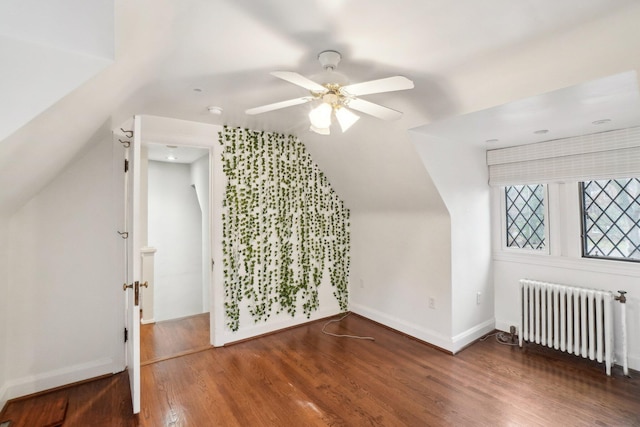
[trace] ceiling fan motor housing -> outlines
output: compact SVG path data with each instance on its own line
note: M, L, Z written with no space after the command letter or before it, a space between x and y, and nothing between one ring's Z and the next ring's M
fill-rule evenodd
M313 76L313 79L324 86L330 85L337 86L343 86L348 84L349 82L348 78L343 74L337 71L336 72L337 66L341 59L341 55L339 52L331 50L327 50L318 54L318 59L323 69L322 73Z
M325 70L329 69L333 70L337 69L337 66L341 59L341 55L339 52L332 50L327 50L318 54L318 59L321 65Z

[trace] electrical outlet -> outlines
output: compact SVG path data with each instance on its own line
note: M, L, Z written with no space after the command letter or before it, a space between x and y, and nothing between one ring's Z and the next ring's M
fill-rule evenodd
M429 297L428 304L430 309L435 309L435 298L431 297Z
M476 297L476 304L479 305L481 304L481 299L482 293L479 291L478 290Z

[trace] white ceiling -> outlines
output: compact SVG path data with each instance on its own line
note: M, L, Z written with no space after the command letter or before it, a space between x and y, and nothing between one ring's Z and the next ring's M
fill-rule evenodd
M165 144L148 143L144 145L147 147L147 159L149 160L162 162L175 163L190 164L204 156L209 154L209 149L186 146Z
M439 196L405 132L415 127L446 139L459 139L484 146L487 139L500 139L495 146L543 140L638 124L638 97L637 76L622 73L640 68L637 53L640 49L640 3L634 0L399 0L389 2L365 0L115 0L115 62L0 143L0 213L17 209L88 146L137 113L215 124L297 134L351 208L365 210L422 209L438 202ZM344 135L336 127L328 137L308 132L308 104L254 116L243 114L248 108L305 95L304 90L270 75L271 70L291 70L310 77L321 71L316 54L330 48L343 53L339 68L353 83L402 74L415 82L414 90L372 95L363 98L404 112L403 118L392 123L364 116ZM211 104L224 108L223 114L214 116L206 111ZM605 117L613 120L597 128L591 122ZM13 85L28 87L32 82L16 80ZM550 129L547 135L531 134L538 129Z
M147 150L147 159L159 162L191 164L201 157L209 154L209 150L205 148L190 147L181 145L161 144L146 144Z
M338 69L354 83L400 74L412 79L416 84L415 90L367 96L368 100L405 112L401 126L407 129L456 114L457 95L447 86L447 73L501 51L552 35L610 13L634 2L630 0L492 0L480 2L473 0L401 0L390 3L359 0L299 1L271 0L261 1L241 0L210 2L199 1L171 2L173 19L153 28L140 27L140 31L158 33L164 25L167 32L167 48L157 69L157 77L149 80L134 96L140 108L149 114L306 135L310 105L297 106L252 117L243 113L248 108L307 95L305 90L271 76L270 70L291 70L310 77L322 71L316 55L322 50L333 49L340 51L343 57ZM222 107L225 113L218 117L209 116L206 108L211 105ZM373 118L365 117L356 126L366 126Z
M520 100L477 112L456 116L438 121L420 128L421 132L442 138L483 146L487 149L492 149L558 139L579 135L640 126L640 93L638 89L638 80L635 70L599 79Z

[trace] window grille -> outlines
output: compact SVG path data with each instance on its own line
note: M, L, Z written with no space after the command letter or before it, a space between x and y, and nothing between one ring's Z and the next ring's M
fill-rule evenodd
M583 256L635 261L640 261L640 179L636 178L620 179L588 181L581 183L582 205L582 220Z
M545 248L545 227L544 186L540 184L538 185L523 185L509 186L505 188L506 228L506 233L507 247L540 250Z

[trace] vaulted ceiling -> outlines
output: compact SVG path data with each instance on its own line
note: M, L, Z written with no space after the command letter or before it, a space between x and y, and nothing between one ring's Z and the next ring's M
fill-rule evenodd
M356 0L214 0L115 0L114 5L115 59L84 84L47 106L0 143L0 213L9 214L30 198L91 142L105 137L112 128L137 113L296 134L301 138L349 206L356 209L422 209L440 204L436 191L407 137L407 130L419 126L442 138L464 138L483 147L488 139L502 139L510 144L550 139L550 135L531 138L533 130L556 129L562 121L564 136L614 128L624 121L626 126L638 124L637 56L639 7L634 0L485 0L399 0L392 2ZM339 69L352 83L401 74L415 81L414 90L371 95L367 99L404 112L403 118L392 123L365 116L344 135L336 127L328 137L308 132L308 104L251 117L243 113L247 108L305 95L304 90L269 75L270 70L290 70L311 77L321 71L316 54L330 48L343 53ZM576 113L567 110L586 103L596 108L584 122L562 120ZM12 87L30 87L30 73L13 77ZM546 98L542 94L591 82L589 86ZM70 27L62 21L50 23L55 31L64 32ZM613 120L594 131L591 123L600 118ZM598 84L591 81L629 71L633 72ZM222 115L209 115L207 107L213 105L223 108ZM500 106L501 110L477 116L474 112ZM598 117L600 101L606 102L606 117ZM31 0L23 7L32 7L34 15L41 15ZM3 107L17 101L6 97L0 101ZM537 96L535 103L521 99ZM57 0L68 5L72 0ZM91 38L91 29L83 29Z

